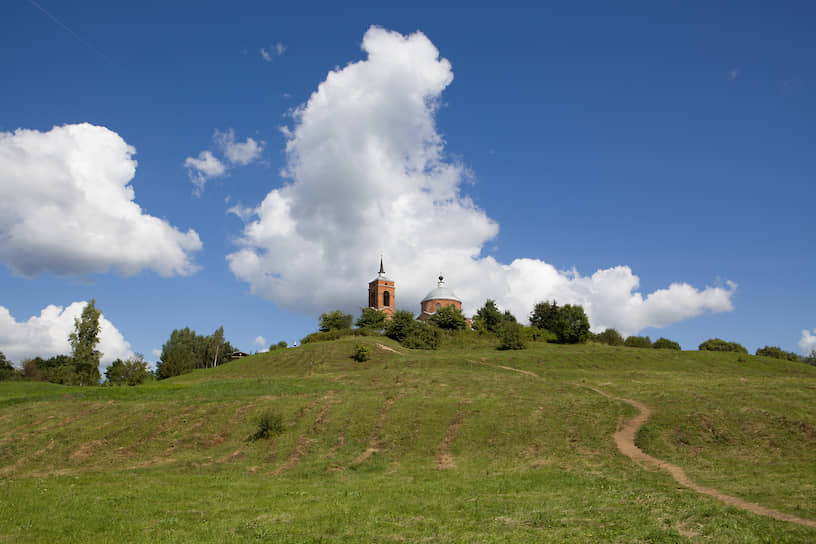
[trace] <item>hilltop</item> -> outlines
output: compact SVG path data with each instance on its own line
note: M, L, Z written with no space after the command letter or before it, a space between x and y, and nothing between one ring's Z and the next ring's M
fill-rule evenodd
M652 413L634 439L639 449L682 468L693 483L805 520L816 519L816 368L804 364L742 354L535 343L525 351L498 352L490 344L451 345L437 351L410 350L379 336L316 343L264 354L142 386L78 388L27 382L0 383L0 542L243 541L298 542L415 541L455 542L585 541L620 542L806 542L816 540L816 528L753 514L679 484L669 473L622 455L612 436L642 411L621 399L639 402ZM247 441L264 411L282 416L284 432L267 440ZM370 346L372 358L360 364L349 358L356 342Z

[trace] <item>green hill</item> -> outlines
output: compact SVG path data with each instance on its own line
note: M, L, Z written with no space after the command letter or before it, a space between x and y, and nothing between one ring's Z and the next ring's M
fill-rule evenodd
M703 542L816 542L816 528L750 513L678 484L668 472L637 463L619 452L612 435L639 412L621 399L637 400L653 413L637 436L637 445L652 456L680 466L696 484L807 520L816 519L816 367L742 354L539 344L518 352L498 352L489 344L449 347L433 352L407 350L387 339L367 337L312 344L253 357L145 386L77 388L26 382L0 383L0 542ZM260 414L269 410L283 417L285 431L271 439L248 442ZM358 364L349 357L356 342L371 345L372 359Z

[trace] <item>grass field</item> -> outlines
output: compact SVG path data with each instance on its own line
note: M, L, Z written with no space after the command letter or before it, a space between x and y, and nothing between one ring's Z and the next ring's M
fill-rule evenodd
M449 346L434 352L407 350L386 339L369 337L315 344L256 356L161 382L137 387L83 388L20 382L0 383L0 542L762 542L815 542L816 529L748 513L678 485L668 473L640 466L618 452L611 435L637 411L623 402L603 396L589 387L647 404L654 414L637 436L637 444L649 454L681 466L696 483L809 520L816 518L816 367L738 354L539 344L518 352L498 352L488 343ZM270 440L245 441L256 429L255 417L269 409L282 415L287 430ZM356 341L371 345L372 360L358 364L349 358Z

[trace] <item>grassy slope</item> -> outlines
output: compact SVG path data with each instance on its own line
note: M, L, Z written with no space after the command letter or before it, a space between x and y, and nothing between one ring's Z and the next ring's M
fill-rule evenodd
M409 541L468 542L565 541L652 542L813 542L816 531L745 513L679 487L667 474L642 469L617 452L611 437L619 421L633 416L633 408L584 388L583 384L647 403L655 413L637 438L641 448L681 466L699 483L805 518L816 519L816 369L804 365L741 355L584 346L536 345L522 352L497 352L488 345L449 347L437 352L407 351L385 339L347 339L262 355L155 384L131 388L76 388L30 383L0 383L0 542L242 541L299 542ZM248 443L243 440L254 430L253 417L267 408L283 414L288 431L273 440ZM371 343L374 357L364 364L348 359L355 341ZM498 365L530 370L540 379L503 369ZM405 353L400 355L378 348L378 342Z

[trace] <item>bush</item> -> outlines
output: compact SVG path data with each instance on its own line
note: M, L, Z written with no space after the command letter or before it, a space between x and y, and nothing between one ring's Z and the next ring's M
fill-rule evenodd
M282 416L281 415L271 411L266 411L256 418L257 428L256 432L248 437L246 441L256 441L260 439L266 439L283 433L285 429Z
M273 351L281 349L287 349L289 344L285 341L281 341L276 344L274 344L270 345L269 350L270 352Z
M366 361L370 359L371 351L369 347L363 344L357 343L354 347L351 358L358 362L362 362Z
M805 356L800 360L806 364L813 365L811 366L816 366L816 350L812 350L809 356Z
M764 356L779 359L798 362L801 361L800 357L796 354L791 352L787 352L778 347L764 346L766 347L757 349L756 354L758 356Z
M594 341L612 346L624 346L624 339L616 329L612 328L608 328L604 331L594 336Z
M678 343L662 337L656 340L652 346L655 349L665 349L681 351L681 347Z
M556 342L557 336L552 332L546 329L542 329L532 326L524 327L525 340L536 342Z
M701 351L710 351L733 352L747 354L748 350L738 343L734 342L727 342L718 338L710 339L700 344L698 348Z
M628 336L624 342L624 346L628 347L643 348L652 348L652 342L648 336L643 337L637 336Z
M525 349L526 347L524 340L524 328L522 325L508 321L500 328L498 335L500 341L498 349L503 350L516 350Z
M440 346L442 334L438 328L419 322L414 321L410 331L401 343L405 347L413 349L422 349L435 350Z

